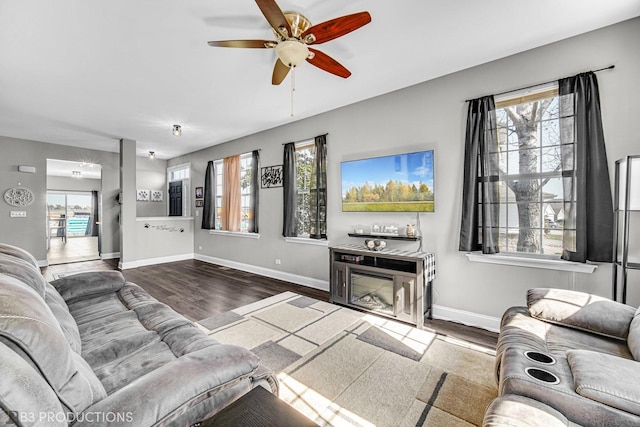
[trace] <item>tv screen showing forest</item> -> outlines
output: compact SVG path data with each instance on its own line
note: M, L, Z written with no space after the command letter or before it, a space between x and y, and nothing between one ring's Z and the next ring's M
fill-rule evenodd
M434 212L434 150L417 152L343 162L341 164L342 198L342 211L347 212Z

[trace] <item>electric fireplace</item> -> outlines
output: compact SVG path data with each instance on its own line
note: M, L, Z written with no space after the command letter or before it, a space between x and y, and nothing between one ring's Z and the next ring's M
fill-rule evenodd
M357 245L339 245L331 248L330 301L395 319L422 327L425 315L431 317L431 283L435 275L435 259L434 254L386 249L379 251L370 251Z

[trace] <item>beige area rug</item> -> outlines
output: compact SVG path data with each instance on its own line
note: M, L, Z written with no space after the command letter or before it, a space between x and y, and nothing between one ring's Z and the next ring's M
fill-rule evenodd
M239 345L250 349L259 356L264 364L276 372L280 381L280 398L320 425L337 426L458 426L481 425L485 408L497 394L493 373L495 352L380 317L363 313L289 292L286 292L198 322L198 326L222 343Z

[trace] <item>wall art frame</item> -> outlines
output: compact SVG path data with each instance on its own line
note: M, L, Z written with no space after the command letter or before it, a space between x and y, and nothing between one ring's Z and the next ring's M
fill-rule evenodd
M283 186L283 165L272 165L274 166L261 167L261 188L275 188Z
M138 201L149 201L150 199L150 190L144 189L139 189L137 190L136 199Z

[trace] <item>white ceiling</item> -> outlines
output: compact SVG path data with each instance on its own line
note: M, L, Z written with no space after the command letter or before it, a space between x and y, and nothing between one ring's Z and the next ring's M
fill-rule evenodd
M295 117L290 117L290 80L277 87L270 84L275 50L213 48L206 45L209 40L240 39L273 39L272 31L253 0L120 0L98 1L76 0L1 0L0 11L0 135L117 152L120 137L138 141L139 156L153 149L159 158L170 158L300 119L631 18L640 15L640 0L548 0L526 1L502 0L350 0L278 0L281 9L301 12L315 24L342 15L368 10L373 18L370 24L341 38L316 46L348 68L354 74L345 80L304 63L296 70ZM183 136L174 138L171 133L172 124L182 124Z

